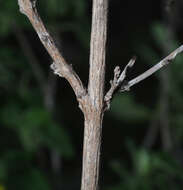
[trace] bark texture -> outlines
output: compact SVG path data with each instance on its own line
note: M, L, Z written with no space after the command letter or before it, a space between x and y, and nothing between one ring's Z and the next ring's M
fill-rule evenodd
M88 97L88 104L85 105L84 113L85 119L84 139L83 148L83 158L82 177L81 190L97 190L98 188L99 173L100 163L100 153L102 130L102 124L104 108L104 91L105 69L105 61L106 47L107 25L107 14L108 0L93 0L92 28L91 34L90 51L90 69L89 74Z
M101 144L102 128L103 112L96 109L90 109L92 110L88 110L89 115L86 114L85 119L84 139L83 152L83 158L82 177L81 190L97 190L98 188L99 175L100 163L100 152Z

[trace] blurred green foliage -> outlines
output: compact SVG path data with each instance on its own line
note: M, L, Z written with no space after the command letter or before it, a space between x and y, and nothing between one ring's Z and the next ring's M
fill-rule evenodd
M136 102L134 97L132 96L134 95L126 94L118 94L114 99L111 106L111 110L110 114L114 116L113 117L119 120L134 124L139 122L141 121L145 122L143 121L150 119L151 115L151 114L150 110L146 107L142 105L140 105Z
M65 130L53 121L50 114L46 111L45 112L44 107L30 107L30 108L26 110L22 110L17 106L19 105L15 105L9 104L11 105L6 105L6 106L1 114L2 118L2 122L5 126L9 127L13 130L15 131L21 142L25 150L29 152L34 152L38 151L41 147L45 146L49 148L53 148L60 152L62 156L71 157L73 156L73 149L70 143L70 140L68 135ZM9 116L11 115L11 121L9 117Z
M181 186L181 182L183 179L183 174L182 169L177 161L167 153L149 151L143 148L135 147L132 143L128 143L128 149L130 153L132 164L130 170L124 162L116 161L111 162L110 166L119 176L121 182L117 185L110 188L106 188L106 190L122 190L120 189L129 190L147 190L145 189L151 190L158 189L156 190L167 189L174 189L178 190Z
M17 1L14 1L8 0L1 3L0 12L0 22L1 26L0 31L0 36L4 37L10 35L8 34L12 33L12 24L18 22L16 23L21 23L21 26L26 28L26 27L30 26L29 25L25 19L20 15L18 6Z

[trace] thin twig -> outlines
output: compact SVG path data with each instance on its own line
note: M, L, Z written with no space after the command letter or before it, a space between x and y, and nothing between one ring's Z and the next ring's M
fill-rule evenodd
M137 59L134 57L131 59L124 69L122 73L120 70L120 67L118 66L115 67L114 72L114 78L111 82L110 80L111 86L110 90L106 93L105 98L104 96L105 108L103 109L107 110L110 108L110 104L114 94L117 89L120 89L120 92L129 91L132 86L136 84L150 76L157 71L163 67L169 64L179 53L183 52L183 45L182 45L169 55L157 64L142 74L131 80L124 83L124 79L125 80L128 68L132 67Z
M130 88L131 87L136 84L140 82L150 76L157 71L163 67L169 64L170 62L171 64L171 61L175 59L175 58L179 53L183 52L183 45L181 46L174 51L169 55L162 60L154 66L152 67L148 70L142 74L133 79L126 83L122 85L120 90L121 92L126 91L128 91Z
M110 107L110 103L114 94L115 91L119 88L120 88L120 87L124 81L126 77L128 69L129 68L133 67L134 64L136 60L136 57L133 57L125 67L123 71L121 73L120 67L118 66L115 67L114 72L114 76L113 80L110 81L111 86L110 90L106 93L104 100L105 104L105 110L108 110Z
M37 11L36 6L36 0L18 0L19 8L20 8L20 12L26 15L29 19L37 33L42 43L52 58L54 62L52 66L52 69L54 69L54 73L58 74L58 75L63 77L69 82L73 89L75 93L78 100L79 100L83 99L81 98L86 95L86 90L83 85L79 77L75 72L72 67L72 66L67 63L60 52L59 51L51 36L48 32L43 23Z

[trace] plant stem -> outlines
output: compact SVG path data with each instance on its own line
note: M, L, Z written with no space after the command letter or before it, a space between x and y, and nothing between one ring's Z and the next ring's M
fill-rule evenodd
M84 109L85 122L83 150L83 158L82 179L81 190L97 190L98 188L99 173L100 165L100 153L102 130L102 125L104 109L104 91L105 69L105 59L106 49L107 27L107 16L108 0L93 0L92 28L91 34L90 51L90 67L89 76L88 95L88 99Z

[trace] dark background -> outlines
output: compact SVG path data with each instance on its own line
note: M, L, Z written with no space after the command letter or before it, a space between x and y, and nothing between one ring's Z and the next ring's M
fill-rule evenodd
M83 116L79 108L73 92L66 80L52 74L50 67L52 61L40 42L28 19L19 12L17 1L7 0L0 3L0 190L33 190L49 190L53 189L76 190L80 188L82 160ZM182 189L183 185L183 119L182 115L183 109L183 79L182 75L183 67L183 58L181 54L168 66L134 87L128 92L116 94L111 105L111 110L107 112L104 118L101 159L100 186L102 190L127 190ZM179 0L166 0L162 1L148 0L134 1L110 0L108 15L108 33L106 67L106 92L110 87L109 82L112 78L114 68L118 64L122 69L133 56L137 55L137 61L133 69L128 72L128 80L145 71L182 44L183 36L183 27L182 18L183 2ZM37 5L40 14L45 24L54 38L60 50L68 62L72 65L87 86L89 63L89 49L92 0L38 0Z

